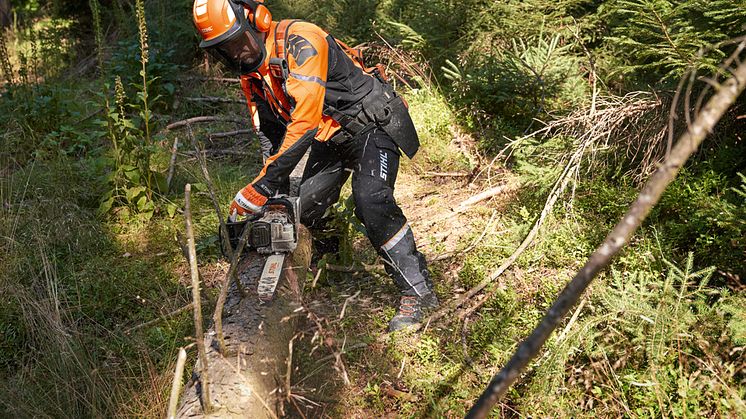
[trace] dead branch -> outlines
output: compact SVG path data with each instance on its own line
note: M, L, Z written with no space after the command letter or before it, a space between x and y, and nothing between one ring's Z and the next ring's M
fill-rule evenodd
M537 327L519 346L509 361L498 374L494 377L468 414L466 418L484 418L489 414L492 408L536 355L550 335L569 311L578 301L595 276L609 265L612 259L630 239L658 201L668 185L673 181L683 166L746 87L746 61L731 70L732 76L721 84L702 110L679 138L669 155L658 169L654 172L624 216L615 226L602 243L589 258L584 266L565 287ZM741 45L746 45L746 39L740 38Z
M202 385L202 403L205 413L210 413L212 409L209 388L209 366L207 362L206 350L204 342L204 335L202 325L202 319L200 289L199 273L197 264L194 234L192 225L191 206L191 184L186 184L185 189L185 211L186 231L188 244L194 312L195 337L199 354L200 366L200 381Z
M545 204L543 209L533 227L516 250L487 278L461 296L429 316L426 323L438 320L453 310L457 309L465 302L475 296L505 272L533 241L547 216L552 210L557 200L564 191L570 179L569 175L579 163L578 159L582 156L582 150L578 150L572 157L557 181ZM481 304L478 303L477 308L488 300L484 299ZM415 327L421 329L421 324Z
M347 305L352 301L359 296L359 295L361 291L359 289L355 294L351 296L346 298L344 302L341 310L339 316L339 320L343 320Z
M183 153L189 156L197 156L198 161L200 159L199 155L206 156L204 155L219 156L254 156L258 154L244 151L227 149L206 149L199 152L189 152Z
M293 353L293 343L297 335L292 337L288 344L288 354L286 367L285 384L285 394L286 400L290 400L291 388L292 363Z
M174 122L166 126L166 130L171 130L187 126L196 123L219 122L231 122L239 124L246 123L245 119L240 118L228 117L206 116L198 116Z
M177 155L179 143L178 137L175 137L174 140L171 151L171 155L169 165L167 178L166 182L167 184L167 188L166 193L169 193L171 185L175 171L175 164L177 159Z
M187 244L187 240L184 236L180 231L176 231L175 235L175 239L188 265L190 262L189 253ZM200 283L206 284L203 277L200 271L199 276ZM203 288L203 292L202 299L205 300L209 300Z
M587 300L583 298L578 306L565 327L561 333L557 336L556 341L558 343L563 341L576 321L585 304Z
M354 350L361 349L366 347L369 345L366 343L360 342L348 346L343 350L339 351L342 355L346 354ZM336 355L333 353L318 360L316 364L322 364L327 361L334 359Z
M665 155L666 147L665 137L668 130L666 100L650 92L632 92L622 97L612 96L598 96L588 108L581 108L562 118L553 121L538 130L510 143L508 148L512 148L526 138L556 135L574 138L590 152L591 167L598 152L613 147L625 151L617 154L624 155L627 160L638 162L628 173L637 180L642 180L653 171ZM613 158L614 154L606 154Z
M179 396L181 389L182 379L187 355L184 348L180 348L175 369L174 377L172 385L168 410L167 417L169 419L175 419Z
M218 103L237 104L247 104L246 100L234 99L218 97L213 97L209 96L207 97L186 97L185 100L192 102Z
M231 83L240 83L240 79L238 78L211 77L194 76L190 77L186 77L179 79L182 81L211 81Z
M311 286L312 289L316 287L317 282L321 275L324 268L318 268L317 271L314 276Z
M220 292L213 315L214 327L220 350L220 351L224 356L226 353L226 349L223 332L222 321L223 312L228 293L230 282L230 278L237 277L236 273L241 256L246 244L251 229L245 228L239 240L237 251L232 254L230 267L228 272L222 283Z
M332 335L327 331L323 324L326 320L317 314L307 306L304 303L303 308L307 314L307 318L315 324L316 328L314 336L311 340L312 344L318 337L322 345L326 345L332 353L329 358L335 360L334 367L342 378L346 386L351 385L342 356L345 352L346 337L340 349L337 349L336 341ZM316 348L315 346L311 351L312 354Z
M146 328L159 323L165 321L186 311L191 310L194 306L193 302L186 305L168 313L160 316L157 318L135 326L129 329L128 329L123 333L128 334L141 329Z
M467 253L474 249L483 239L486 235L496 215L497 211L493 210L490 218L486 224L480 236L476 239L468 246L464 250L458 251L448 252L437 256L430 259L431 262L439 261L451 258L461 254Z
M237 130L224 132L221 132L208 134L208 138L209 140L221 138L226 138L236 136L252 134L254 130L248 129L241 129Z
M426 172L423 174L419 176L425 178L440 177L467 177L471 176L471 173L455 172Z

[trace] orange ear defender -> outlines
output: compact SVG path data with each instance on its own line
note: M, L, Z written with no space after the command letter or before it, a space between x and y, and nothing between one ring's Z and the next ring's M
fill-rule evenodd
M250 20L258 32L269 32L271 25L272 21L272 17L271 13L267 7L261 3L257 3L256 6L250 14Z
M255 30L259 32L269 32L272 21L272 15L268 8L263 4L263 0L228 0L235 4L242 5L249 11L248 18Z

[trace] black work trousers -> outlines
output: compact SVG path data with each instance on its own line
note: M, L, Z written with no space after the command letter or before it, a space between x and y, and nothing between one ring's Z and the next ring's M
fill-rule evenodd
M341 143L313 141L300 188L301 210L301 222L312 229L324 227L323 216L328 208L339 200L341 188L352 173L352 192L355 203L355 214L365 227L370 242L384 259L388 271L405 295L424 295L432 291L424 257L417 250L406 218L394 199L394 187L399 167L400 151L390 136L380 129L374 129Z

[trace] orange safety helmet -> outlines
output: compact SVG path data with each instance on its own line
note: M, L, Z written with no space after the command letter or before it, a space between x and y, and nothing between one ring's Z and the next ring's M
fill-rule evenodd
M195 0L193 7L193 17L195 25L203 39L200 46L227 64L230 68L243 74L254 72L261 66L266 57L266 51L261 33L269 31L272 21L271 13L261 0Z

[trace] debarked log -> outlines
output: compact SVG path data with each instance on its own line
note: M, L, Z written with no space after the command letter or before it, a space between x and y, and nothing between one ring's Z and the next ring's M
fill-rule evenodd
M303 287L311 257L311 235L303 225L299 229L299 241L296 250L286 257L274 300L269 303L261 303L256 295L257 284L267 257L252 252L242 258L238 269L240 281L249 294L243 299L233 283L231 285L223 313L223 332L227 353L220 354L214 326L205 336L208 363L209 391L213 411L207 414L203 411L199 373L201 367L197 361L192 377L185 387L181 397L182 401L176 417L181 418L205 417L216 418L269 418L281 416L286 395L285 383L288 363L289 343L295 334Z

